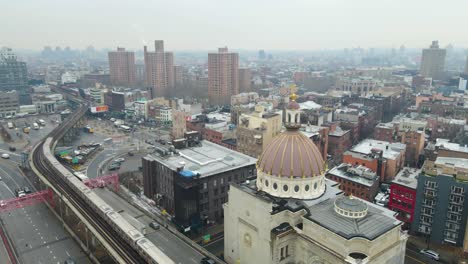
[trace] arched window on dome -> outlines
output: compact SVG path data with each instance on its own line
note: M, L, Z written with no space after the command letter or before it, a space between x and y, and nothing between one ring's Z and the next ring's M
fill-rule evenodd
M288 115L287 122L290 123L291 123L291 113L288 113Z
M297 112L295 115L295 123L299 123L299 115Z

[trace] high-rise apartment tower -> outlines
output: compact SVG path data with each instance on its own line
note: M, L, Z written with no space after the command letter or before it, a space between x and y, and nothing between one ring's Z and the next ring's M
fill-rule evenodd
M230 104L231 96L239 93L238 67L239 61L238 53L234 53L228 52L228 48L219 48L217 53L208 53L208 90L209 100L211 105L226 105Z
M440 49L439 46L438 41L433 41L430 47L422 51L421 67L420 71L422 76L431 78L435 79L439 79L443 78L445 64L446 50L444 49Z
M110 51L108 54L109 65L110 79L111 83L115 85L129 86L133 86L136 82L136 78L135 59L134 52L129 51L125 51L125 48L118 47L116 51Z
M168 96L170 88L174 87L174 57L172 52L164 52L164 44L163 40L155 40L155 52L148 52L147 48L148 47L144 46L144 56L146 75L146 85L151 89L152 97L154 98L160 96Z

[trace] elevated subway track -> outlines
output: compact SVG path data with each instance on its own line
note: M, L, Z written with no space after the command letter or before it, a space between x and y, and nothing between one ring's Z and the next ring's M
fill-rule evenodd
M71 127L81 119L88 109L88 104L82 104L62 125L53 130L48 137L53 139L46 145L44 140L38 143L31 154L30 160L32 167L36 169L50 184L56 193L67 199L74 208L87 222L92 228L91 231L98 233L98 238L102 243L114 260L119 263L148 263L149 261L142 256L135 248L136 246L123 239L114 227L92 208L84 198L75 190L69 185L60 171L56 168L45 154L46 148L53 151L53 149L58 140L60 140ZM166 263L155 259L153 263Z

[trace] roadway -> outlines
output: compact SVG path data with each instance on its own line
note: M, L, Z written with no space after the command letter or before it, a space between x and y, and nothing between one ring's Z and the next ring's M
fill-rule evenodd
M27 207L8 212L0 213L0 217L8 234L11 239L19 258L22 263L63 263L68 257L72 257L79 263L91 263L81 249L63 228L60 222L51 211L47 208L45 204L39 204ZM0 175L2 179L0 182L0 200L16 197L14 191L16 188L28 186L33 192L36 189L32 186L15 164L8 160L0 160Z
M95 192L117 212L124 212L135 218L147 226L147 233L146 237L162 250L163 252L175 262L180 264L193 263L198 264L203 257L199 252L195 250L162 226L159 230L155 230L149 227L149 223L153 222L153 220L142 212L111 191L105 188L101 189L95 189Z
M447 263L449 262L440 261L436 261L429 258L419 253L419 249L412 245L407 243L405 259L405 264L434 264L443 263Z

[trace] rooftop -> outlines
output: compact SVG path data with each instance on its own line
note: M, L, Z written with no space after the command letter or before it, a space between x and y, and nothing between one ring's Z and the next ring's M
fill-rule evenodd
M382 235L388 231L400 225L402 222L393 217L395 212L354 197L368 207L367 215L362 218L357 219L343 216L338 214L335 210L335 201L343 196L342 192L336 188L337 183L326 179L326 191L323 195L316 199L310 200L302 200L273 197L266 193L257 191L255 180L247 182L236 186L250 195L255 196L265 201L273 204L273 214L286 210L294 212L304 209L310 212L304 217L325 228L347 239L357 237L361 237L370 240L372 240Z
M316 103L312 101L308 101L304 102L299 104L299 105L302 110L313 110L322 108L322 106L321 105Z
M307 216L310 220L347 239L350 239L356 237L361 237L369 240L373 240L402 223L400 221L395 219L393 211L377 206L372 203L362 200L361 200L368 208L367 214L364 218L355 219L342 216L335 212L334 207L334 199L329 199L309 207L309 211L314 212Z
M368 168L360 165L355 167L349 164L343 163L335 167L327 172L329 174L351 181L363 185L370 187L377 181L378 183L378 177L375 172L372 171Z
M157 161L174 171L175 171L183 165L185 170L199 173L201 177L209 176L251 165L255 165L256 159L238 152L229 149L214 143L202 139L200 146L185 148L186 149L177 150L178 154L162 156L156 153L154 154L148 155L144 158Z
M390 122L386 123L380 123L375 127L383 128L392 129L394 128L394 124L393 122Z
M404 167L396 176L392 183L398 184L412 189L416 189L417 187L418 176L421 172L421 169L412 168L408 167Z
M320 131L320 129L324 129L321 127L312 125L308 125L304 127L300 131L300 132L309 138L310 138L316 135L319 135Z
M437 165L438 164L440 164L453 167L458 169L462 169L464 170L468 169L468 159L461 158L443 157L437 157L437 158L434 163Z
M350 131L351 130L344 130L340 127L336 127L335 131L329 132L329 136L337 136L339 137L344 135Z
M406 149L406 145L402 143L391 143L384 141L377 140L371 139L365 139L353 147L351 151L363 154L371 154L373 150L383 151L383 157L387 159L395 159L399 156L401 151Z
M452 143L447 139L438 138L437 137L435 146L442 149L445 149L453 151L460 152L468 153L468 146L461 146L460 144L456 143Z

